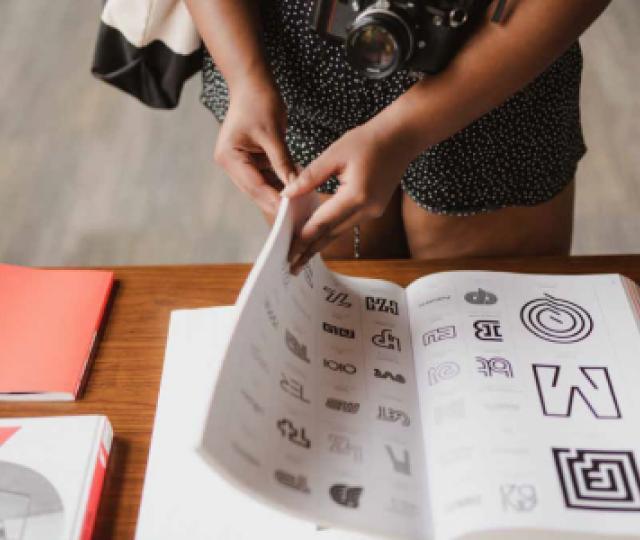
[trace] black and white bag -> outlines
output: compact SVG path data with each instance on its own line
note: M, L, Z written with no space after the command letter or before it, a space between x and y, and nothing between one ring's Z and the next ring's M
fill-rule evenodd
M202 42L183 0L106 0L102 13L92 69L92 73L98 78L136 97L145 104L154 108L167 109L176 108L184 82L202 67Z

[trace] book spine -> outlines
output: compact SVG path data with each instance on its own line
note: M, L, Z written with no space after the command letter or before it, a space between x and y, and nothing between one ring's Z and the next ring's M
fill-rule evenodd
M631 309L634 314L637 326L640 332L640 289L637 284L625 276L621 276L621 278L626 294L630 304Z
M93 471L93 475L87 501L83 523L79 540L91 540L94 528L106 471L113 435L112 429L109 422L105 417L104 424Z
M83 366L81 376L78 378L74 393L73 399L77 399L80 394L83 393L88 381L90 371L97 352L98 338L102 326L105 322L104 319L111 295L113 291L114 277L113 271L109 275L109 283L103 299L102 304L94 324L94 331Z

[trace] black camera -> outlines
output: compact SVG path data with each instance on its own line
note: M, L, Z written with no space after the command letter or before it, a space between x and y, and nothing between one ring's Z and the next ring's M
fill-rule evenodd
M348 62L359 72L370 79L382 79L401 69L432 74L442 71L457 52L476 24L482 17L491 0L314 0L311 22L312 28L322 36L344 43Z

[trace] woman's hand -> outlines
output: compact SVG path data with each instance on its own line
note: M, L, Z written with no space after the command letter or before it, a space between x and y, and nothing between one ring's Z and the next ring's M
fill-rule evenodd
M330 146L298 175L297 179L283 190L281 195L293 198L309 192L320 185L333 175L339 179L340 185L336 193L328 200L318 207L292 242L289 257L291 272L295 274L316 253L353 226L369 219L378 218L383 214L409 163L414 157L401 138L371 121L348 132Z
M232 90L229 108L218 137L214 153L214 160L225 169L239 189L248 194L269 218L273 219L277 211L280 200L279 191L283 184L287 184L295 173L294 165L285 143L286 119L286 107L274 86L268 81L245 82Z

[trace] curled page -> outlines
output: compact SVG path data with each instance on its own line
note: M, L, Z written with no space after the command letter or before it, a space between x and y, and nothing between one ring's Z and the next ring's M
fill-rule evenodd
M226 478L266 502L327 527L339 527L369 534L399 538L424 538L429 536L423 442L411 349L405 291L391 282L343 277L329 272L318 255L296 276L290 275L287 254L294 229L315 209L312 198L290 201L284 198L275 226L238 299L236 322L208 413L199 452Z

